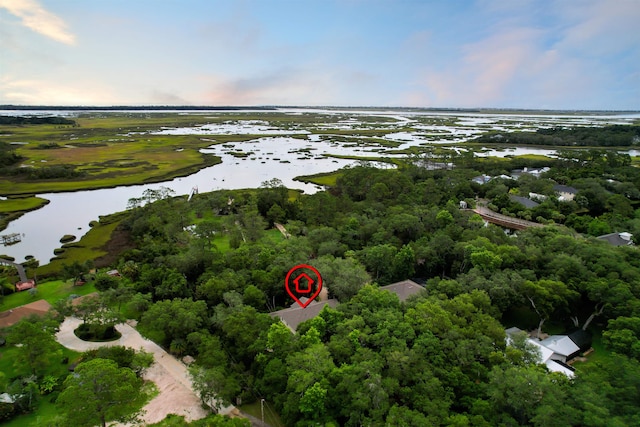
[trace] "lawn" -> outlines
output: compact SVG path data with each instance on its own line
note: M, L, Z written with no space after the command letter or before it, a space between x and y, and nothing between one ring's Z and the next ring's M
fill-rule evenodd
M52 394L40 396L35 411L28 414L21 415L3 423L2 425L8 427L36 427L44 425L51 421L58 415L58 411L55 405L51 400L55 400L57 393L55 390ZM78 357L80 353L67 349L59 344L59 353L51 361L43 375L51 375L59 378L59 386L68 373L67 363L61 363L66 357L69 362L75 361ZM25 372L17 372L14 366L15 354L15 347L0 347L0 371L6 374L7 378L13 378Z
M611 355L610 351L607 349L605 347L602 340L602 330L591 330L593 337L592 348L595 350L587 356L587 362L577 362L573 365L579 372L580 366L587 366L606 360L610 359Z
M299 176L293 178L297 181L319 185L332 187L336 185L337 179L344 174L340 171L334 171L336 172L325 173L321 173L313 175Z
M4 311L42 299L44 299L52 304L61 299L66 299L69 295L74 294L82 296L96 291L93 282L89 282L82 286L74 286L72 281L56 280L38 284L36 295L32 296L28 291L24 291L5 296L0 306L0 311Z

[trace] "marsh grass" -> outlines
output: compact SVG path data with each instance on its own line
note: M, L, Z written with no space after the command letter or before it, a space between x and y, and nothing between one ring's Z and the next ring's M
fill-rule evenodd
M43 198L30 196L18 197L8 198L5 200L0 200L0 231L4 230L10 222L18 218L29 211L36 210L44 206L49 203L49 200Z

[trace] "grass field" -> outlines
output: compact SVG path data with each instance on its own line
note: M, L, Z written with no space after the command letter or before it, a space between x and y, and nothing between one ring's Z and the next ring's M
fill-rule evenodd
M3 301L0 304L0 311L4 311L42 299L44 299L52 304L61 299L65 299L70 295L74 294L82 296L97 291L91 281L82 286L74 286L71 281L54 280L37 285L37 293L33 296L27 291L18 292L5 296Z
M57 396L57 391L48 395L40 396L39 395L35 411L29 414L21 415L3 423L3 427L37 427L46 425L58 415L58 410L53 402ZM43 375L52 375L56 377L63 377L68 374L67 363L61 363L66 357L70 363L74 361L79 357L79 353L68 349L58 344L58 351L55 357L51 358L47 367ZM28 374L22 370L16 368L15 364L16 358L16 348L11 346L0 347L0 372L4 372L8 379L18 376Z

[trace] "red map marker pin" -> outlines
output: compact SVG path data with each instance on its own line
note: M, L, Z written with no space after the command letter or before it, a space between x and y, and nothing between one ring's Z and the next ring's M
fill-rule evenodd
M302 308L306 308L319 294L322 288L322 278L318 270L311 266L305 264L301 264L290 269L285 278L285 288L287 292ZM290 280L293 274L299 270L303 270L300 274L296 275L294 279ZM299 298L303 297L308 297L307 301L303 303ZM315 281L312 276L316 277Z

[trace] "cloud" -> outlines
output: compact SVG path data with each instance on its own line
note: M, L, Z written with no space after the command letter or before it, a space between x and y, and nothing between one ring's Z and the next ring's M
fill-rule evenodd
M75 44L75 36L68 30L64 21L54 14L46 10L35 0L0 0L0 7L4 8L14 15L22 19L22 24L32 30L52 39L65 44L71 45Z
M277 105L300 104L303 99L305 104L315 105L331 103L335 92L335 86L332 82L333 76L330 72L316 72L298 68L288 68L277 70L263 75L243 78L209 77L207 83L212 89L207 94L205 102L214 105Z
M39 79L20 79L7 76L3 76L0 80L0 104L33 105L113 105L118 103L117 99L113 97L111 91L99 85L94 81L88 81L75 79L71 82L55 82Z
M190 105L191 103L184 98L176 94L160 90L153 90L151 94L151 99L152 103L156 104L167 105Z

